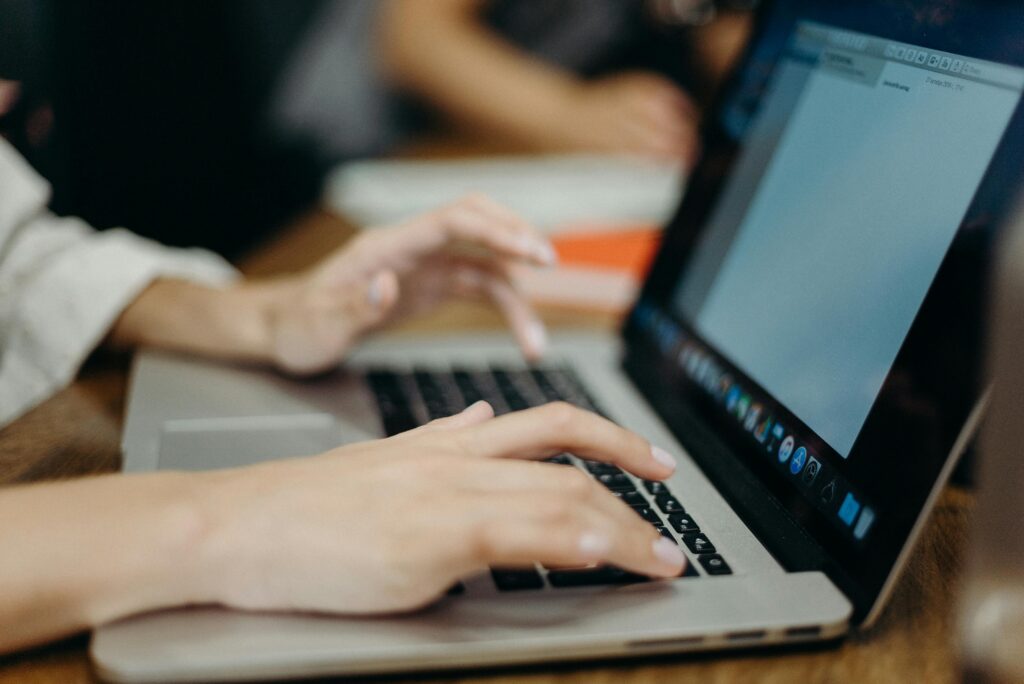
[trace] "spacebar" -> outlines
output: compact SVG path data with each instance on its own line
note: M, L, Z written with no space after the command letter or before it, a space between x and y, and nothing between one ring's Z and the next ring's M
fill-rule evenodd
M548 572L548 580L553 587L572 587L610 585L633 583L648 581L647 577L633 573L614 567L603 567L598 569L580 570L554 570Z

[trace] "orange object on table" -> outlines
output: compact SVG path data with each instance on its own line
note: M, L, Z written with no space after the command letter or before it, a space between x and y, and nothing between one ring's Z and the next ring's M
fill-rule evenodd
M626 312L634 300L661 242L662 230L649 223L618 223L612 224L576 223L563 226L552 234L551 240L559 256L559 265L552 269L514 268L520 289L536 303L621 314Z
M661 243L662 232L658 227L647 224L635 224L609 229L605 227L595 229L582 225L572 225L554 235L552 241L560 259L560 264L565 267L580 267L616 271L627 274L640 281L644 278Z

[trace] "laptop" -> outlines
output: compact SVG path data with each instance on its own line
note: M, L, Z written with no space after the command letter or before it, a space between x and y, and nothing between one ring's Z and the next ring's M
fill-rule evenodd
M555 462L589 472L683 549L690 561L685 577L649 582L614 568L568 571L543 568L498 568L466 579L429 609L405 616L370 618L245 613L216 608L190 608L135 617L96 630L90 652L101 676L118 681L210 680L388 673L742 648L836 640L875 623L944 483L974 432L986 395L978 364L982 292L993 235L1021 181L1024 6L1017 3L866 0L781 0L763 5L746 55L705 123L704 153L637 301L618 335L558 334L544 363L528 368L505 335L371 339L337 372L308 382L293 382L274 373L145 351L135 364L123 447L126 472L215 468L322 451L339 444L396 433L485 398L501 413L560 398L599 412L680 455L678 471L661 485L563 453Z

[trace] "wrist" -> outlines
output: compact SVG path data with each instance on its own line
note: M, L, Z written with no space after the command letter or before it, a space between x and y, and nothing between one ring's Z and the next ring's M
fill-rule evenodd
M236 285L223 288L215 288L179 280L161 280L153 283L128 306L112 327L108 342L112 346L127 349L146 346L239 361L267 362L272 359L271 311L284 297L284 281Z
M264 604L259 592L268 570L277 559L279 533L267 526L274 524L274 517L268 518L260 515L260 508L266 508L283 486L278 464L268 463L255 466L205 473L199 487L200 495L197 499L202 530L190 555L193 564L189 595L200 602L242 609L258 608Z
M120 510L135 510L130 524L118 530L113 520L106 534L118 543L110 547L110 553L96 572L79 572L75 586L79 595L84 625L95 626L143 612L175 607L217 603L217 555L210 543L212 526L206 502L214 492L205 481L206 474L162 472L149 475L133 476L130 491L121 486L123 478L112 477L104 484L116 492Z
M276 329L282 314L290 305L294 305L297 297L296 286L292 278L272 280L243 284L224 292L218 317L225 331L225 335L230 338L229 347L235 352L230 355L239 360L275 365L279 363L276 339Z

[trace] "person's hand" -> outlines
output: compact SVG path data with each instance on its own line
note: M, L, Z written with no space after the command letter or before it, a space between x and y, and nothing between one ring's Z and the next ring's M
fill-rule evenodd
M699 152L698 111L688 96L669 80L656 74L643 72L628 72L590 81L580 82L565 93L562 116L553 122L557 130L553 132L564 145L573 148L634 155L694 163Z
M546 337L544 327L525 298L515 288L507 270L514 261L549 267L557 260L551 243L514 213L482 196L473 196L395 226L369 229L310 272L267 288L267 315L272 361L281 369L298 375L318 372L336 365L364 333L399 318L424 313L451 296L477 297L492 301L506 318L525 356L533 361L543 353Z
M660 579L680 575L686 559L677 547L579 468L533 461L566 451L615 464L643 478L663 480L675 470L672 458L640 437L604 419L562 403L493 418L492 408L482 401L457 415L388 439L346 446L316 457L281 461L207 474L205 533L199 576L213 579L193 599L253 610L303 610L355 614L416 610L441 596L454 582L490 567L531 567L534 562L560 567L611 564Z
M2 116L11 110L17 101L20 94L20 83L15 81L0 79L0 116Z

